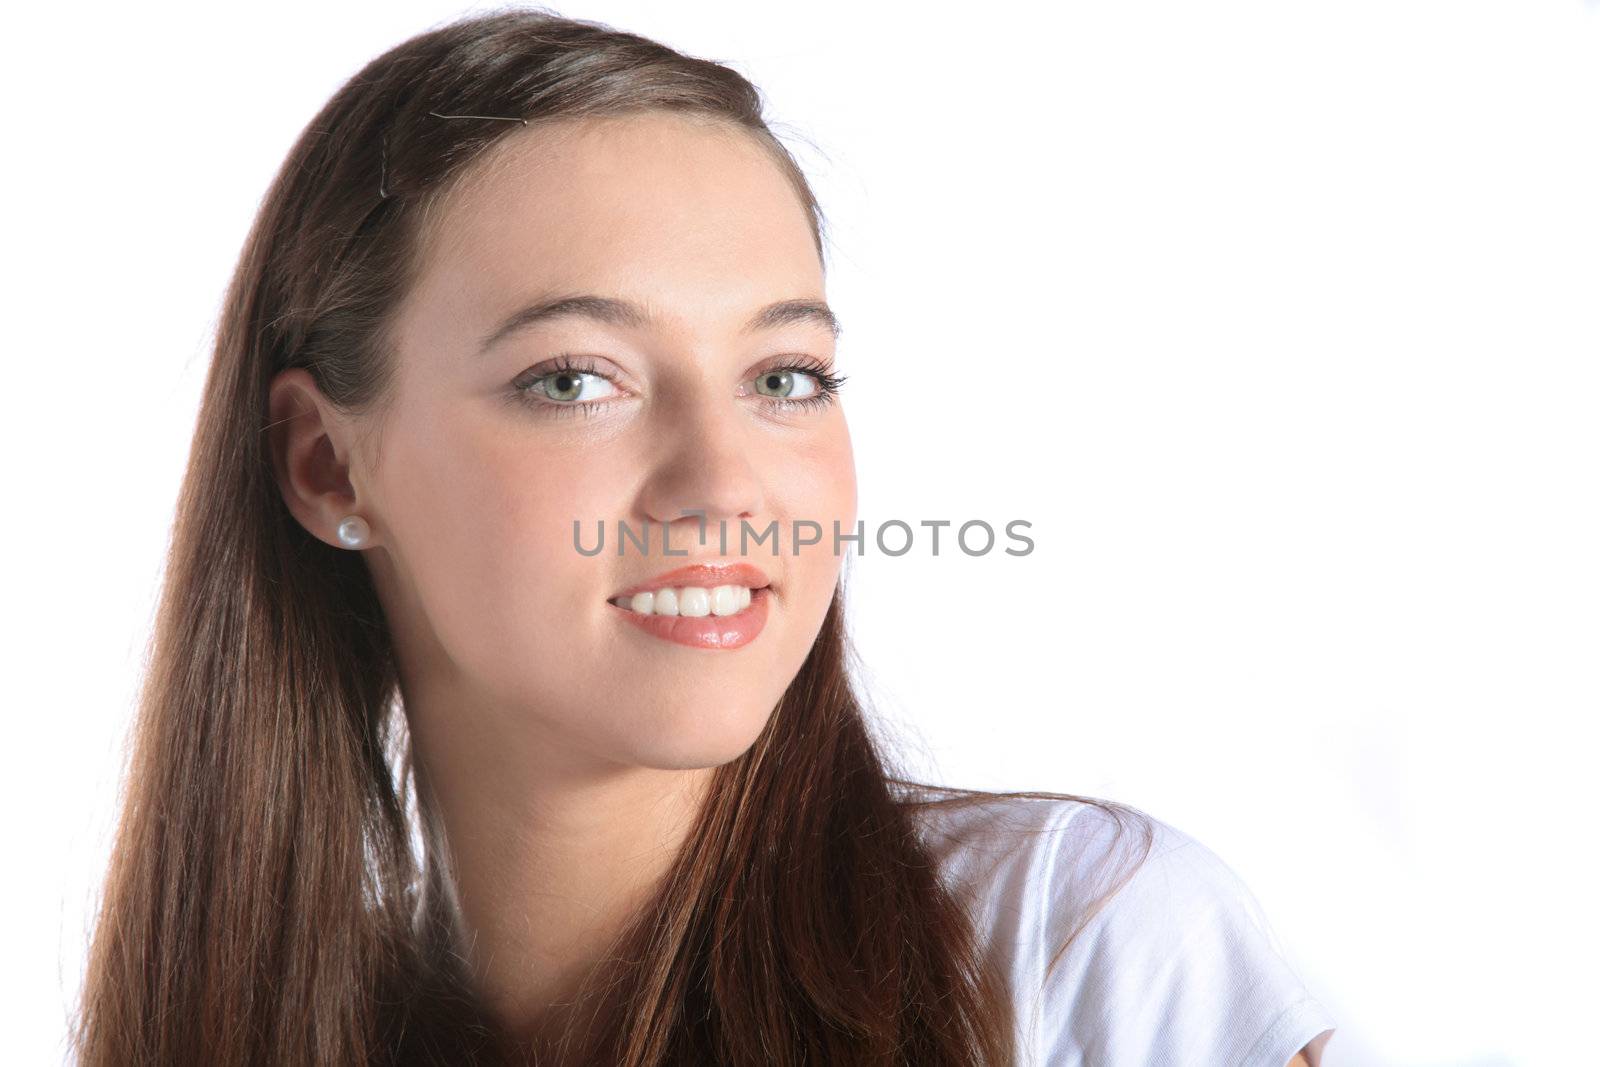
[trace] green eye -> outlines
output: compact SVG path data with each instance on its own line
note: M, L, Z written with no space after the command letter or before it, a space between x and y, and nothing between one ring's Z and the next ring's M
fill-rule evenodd
M809 397L815 390L811 375L803 372L804 384L797 377L792 369L775 369L762 374L755 380L756 390L760 395L789 399L797 399ZM796 393L797 385L801 391Z
M608 384L602 376L594 373L570 370L559 370L536 379L534 385L552 401L567 404L583 399L594 399L594 388Z
M582 391L582 384L580 376L568 373L562 373L546 379L545 390L548 396L557 400L576 400Z

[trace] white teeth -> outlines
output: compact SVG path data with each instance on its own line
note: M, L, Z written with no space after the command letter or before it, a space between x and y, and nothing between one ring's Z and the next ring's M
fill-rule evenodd
M715 587L689 587L669 588L614 598L612 603L639 614L672 616L701 617L708 615L725 616L737 614L747 608L752 603L752 589L741 585L723 585Z
M739 591L742 587L727 585L722 585L710 590L710 607L712 614L719 616L725 616L733 614L742 608L742 601Z
M708 615L710 611L710 591L703 587L683 587L678 591L679 614L686 617L702 617Z

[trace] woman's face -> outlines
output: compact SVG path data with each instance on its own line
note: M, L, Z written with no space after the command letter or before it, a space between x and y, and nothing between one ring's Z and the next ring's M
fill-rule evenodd
M662 114L530 128L509 138L439 205L416 284L397 313L395 404L358 448L349 476L376 546L366 554L400 649L402 676L419 748L490 751L518 766L635 765L666 769L716 766L747 750L807 655L834 593L841 563L831 530L853 531L856 505L853 459L843 410L818 399L818 379L789 368L833 364L835 336L815 311L754 321L770 304L824 301L823 276L804 209L780 170L747 135ZM662 638L631 621L611 599L665 572L699 561L753 563L770 582L761 632L739 647L695 647ZM581 294L629 303L642 317L551 314L500 330L521 309ZM819 523L823 542L794 551L792 523ZM760 534L776 521L777 538L739 550L740 520ZM618 556L618 520L649 537L647 552L630 540ZM604 551L588 556L575 546L574 522L588 551L604 527ZM673 555L663 554L661 533L668 523ZM684 618L688 630L718 626Z

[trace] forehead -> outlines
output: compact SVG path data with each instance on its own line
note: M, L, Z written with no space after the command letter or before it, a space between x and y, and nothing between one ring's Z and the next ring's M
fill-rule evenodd
M563 291L592 291L634 298L657 306L666 318L745 320L752 306L781 298L822 295L821 266L804 206L782 170L749 133L662 113L537 125L504 138L437 202L424 230L421 260L411 303L417 314L442 308L474 329L509 305L536 294Z

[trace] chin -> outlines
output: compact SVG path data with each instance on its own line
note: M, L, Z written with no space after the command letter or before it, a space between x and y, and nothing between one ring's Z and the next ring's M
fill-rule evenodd
M748 705L732 706L706 702L680 707L656 709L660 716L650 726L640 722L639 729L630 731L631 763L663 770L683 770L716 767L736 759L749 750L766 726L776 701L759 707Z

